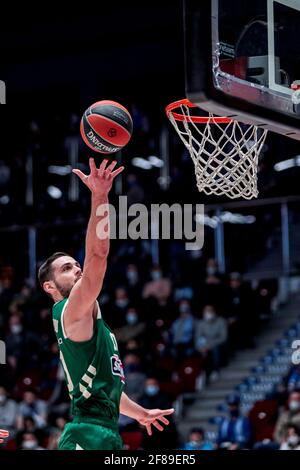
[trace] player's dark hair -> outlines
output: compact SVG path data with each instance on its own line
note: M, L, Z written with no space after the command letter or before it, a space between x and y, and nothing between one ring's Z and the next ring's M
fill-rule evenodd
M194 427L190 430L189 434L196 433L200 433L198 434L204 435L205 433L203 428L199 427Z
M44 281L45 282L51 280L53 280L53 270L52 263L57 259L63 256L69 256L67 253L63 252L56 252L47 259L40 267L38 271L38 279L41 287L43 288Z
M300 435L300 429L299 425L292 422L288 422L285 427L286 431L287 430L292 428L299 437Z

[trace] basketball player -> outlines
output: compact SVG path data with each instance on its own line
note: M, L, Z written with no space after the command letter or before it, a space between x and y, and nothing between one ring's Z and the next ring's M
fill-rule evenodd
M94 160L90 159L90 174L86 175L77 169L72 170L91 191L91 212L86 235L86 251L83 271L75 259L62 252L53 254L39 269L39 281L43 289L54 300L53 313L53 323L58 342L61 360L71 401L71 412L74 417L72 422L66 425L59 442L59 449L68 450L116 450L122 448L122 442L118 430L118 422L119 412L136 420L147 429L148 435L152 434L152 425L161 431L169 422L165 416L173 413L174 409L162 410L158 409L148 410L133 402L123 391L125 380L115 336L103 320L97 299L101 290L106 269L109 250L109 236L97 238L97 225L101 219L97 214L97 209L100 205L108 204L108 195L114 179L125 167L121 167L113 171L116 161L109 164L105 159L97 170Z

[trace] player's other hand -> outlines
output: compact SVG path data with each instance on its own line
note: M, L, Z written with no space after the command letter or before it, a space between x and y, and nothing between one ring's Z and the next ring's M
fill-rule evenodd
M1 429L0 430L0 443L2 443L5 441L3 440L9 437L9 431Z
M151 427L152 425L160 431L163 431L164 429L163 425L169 425L169 420L164 416L170 415L174 413L174 409L172 408L170 409L163 410L157 409L146 410L146 412L144 416L138 420L138 422L146 427L148 435L151 436L152 434L152 429Z
M99 169L97 169L94 159L90 157L89 161L90 171L90 175L85 175L81 170L77 169L73 169L72 172L77 175L90 190L94 195L99 196L106 196L109 192L112 186L113 181L115 177L123 171L124 167L122 166L117 169L113 171L118 161L112 161L110 164L108 159L104 159L100 165Z

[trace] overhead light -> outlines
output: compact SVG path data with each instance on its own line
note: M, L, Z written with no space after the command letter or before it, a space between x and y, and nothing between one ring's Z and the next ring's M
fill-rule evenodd
M216 217L210 217L206 215L203 215L197 214L195 218L196 222L200 223L199 224L208 226L214 229L216 228L219 222L218 218Z
M274 167L275 171L280 172L278 171L283 171L287 169L295 167L300 166L300 155L290 159L285 160L275 164Z
M70 174L72 171L72 167L69 165L62 166L54 165L50 165L48 168L48 172L54 174L61 175L59 176L64 176Z
M143 169L148 170L152 169L154 167L158 168L162 168L164 165L164 161L159 158L156 156L152 155L147 158L149 159L138 157L132 159L132 165Z
M152 168L152 164L144 158L136 157L137 158L133 158L131 162L132 162L132 165L142 169L149 170Z
M62 191L58 188L55 186L50 186L47 188L47 192L51 198L52 197L54 199L60 199L62 196Z
M159 158L155 156L149 156L148 160L154 167L161 168L164 166L164 161Z
M228 212L228 211L221 214L221 218L223 223L226 222L236 224L251 224L255 223L256 219L256 217L252 215L245 215L234 213Z
M8 195L4 195L0 197L0 204L5 205L7 205L10 201L10 199Z
M243 224L252 224L256 222L256 217L252 215L245 216L245 215L234 213L228 212L224 212L219 216L215 216L211 217L204 215L197 214L195 220L202 225L206 225L214 229L216 228L219 223Z

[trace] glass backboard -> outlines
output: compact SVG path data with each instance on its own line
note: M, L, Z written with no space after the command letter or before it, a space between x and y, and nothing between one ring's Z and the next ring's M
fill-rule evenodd
M245 123L251 123L300 140L300 49L299 45L300 29L300 0L185 0L185 48L186 70L186 93L188 98L205 110L220 115L230 116Z

